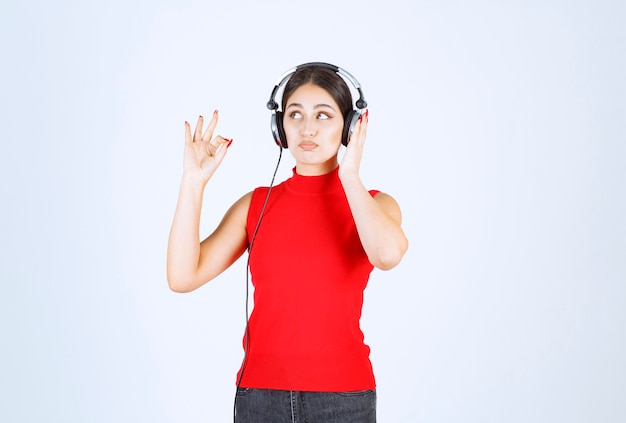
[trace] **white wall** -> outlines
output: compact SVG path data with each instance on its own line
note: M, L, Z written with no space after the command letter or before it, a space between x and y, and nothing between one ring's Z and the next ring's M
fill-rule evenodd
M242 356L245 273L243 259L208 286L185 296L168 291L165 276L165 248L180 179L184 121L220 109L219 132L235 139L228 156L208 188L202 227L206 235L234 200L253 187L268 184L278 153L271 138L266 102L277 77L292 66L309 61L330 61L358 77L371 107L363 177L369 187L390 192L402 205L410 249L400 266L389 272L374 271L367 293L363 324L378 379L379 422L609 422L625 420L626 374L626 197L625 192L626 122L626 7L620 1L361 1L155 1L35 1L4 4L0 8L1 85L0 120L1 276L0 313L0 417L2 421L107 422L219 422L231 419L235 374ZM286 153L278 179L287 177L294 162Z

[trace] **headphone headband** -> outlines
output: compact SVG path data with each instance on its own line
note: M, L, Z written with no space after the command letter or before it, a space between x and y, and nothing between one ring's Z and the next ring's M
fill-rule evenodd
M367 102L365 101L361 86L357 79L347 71L335 65L323 62L311 62L299 65L283 73L278 79L271 93L270 99L267 103L267 108L271 110L278 110L278 105L275 100L275 97L280 87L286 83L293 73L300 69L310 67L324 67L332 70L350 82L359 94L359 98L356 102L356 108L362 110L367 107Z
M272 111L271 129L275 140L278 145L287 148L287 145L282 125L282 112L278 110L279 106L275 99L279 90L297 70L309 67L322 67L330 69L348 81L357 91L359 95L354 108L350 115L345 127L342 143L346 146L356 122L367 106L367 102L364 97L361 87L357 79L348 72L338 66L323 62L309 62L297 66L283 73L278 79L271 93L269 101L266 104L267 108Z

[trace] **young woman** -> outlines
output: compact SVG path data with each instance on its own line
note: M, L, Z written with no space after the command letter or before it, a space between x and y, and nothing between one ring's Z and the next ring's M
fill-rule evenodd
M177 292L189 292L218 276L247 250L254 291L254 306L244 340L245 358L238 375L235 410L237 422L376 422L375 382L367 346L359 326L364 290L373 267L386 270L398 265L409 245L401 227L401 211L396 201L384 192L366 190L360 178L359 171L369 115L354 108L350 89L340 74L342 70L331 65L317 63L298 66L285 83L279 112L275 114L279 129L275 134L276 141L289 149L296 162L292 177L272 188L262 187L246 194L233 204L213 233L200 243L199 226L204 188L225 157L232 140L213 135L218 121L216 110L204 132L204 120L200 116L193 132L186 121L184 167L178 202L168 243L167 274L170 288ZM347 146L339 165L338 152L342 143Z

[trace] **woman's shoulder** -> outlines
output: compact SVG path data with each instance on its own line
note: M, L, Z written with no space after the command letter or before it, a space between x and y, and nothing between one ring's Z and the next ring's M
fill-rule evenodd
M229 211L233 213L238 213L238 212L247 214L248 209L249 209L254 191L250 191L241 196L235 203L231 206Z
M381 191L369 190L378 205L383 208L386 212L397 220L401 221L402 216L399 204L391 195ZM376 193L372 193L373 191Z
M397 204L397 202L392 195L389 194L385 192L378 190L369 190L370 193L375 200L380 203L392 203Z

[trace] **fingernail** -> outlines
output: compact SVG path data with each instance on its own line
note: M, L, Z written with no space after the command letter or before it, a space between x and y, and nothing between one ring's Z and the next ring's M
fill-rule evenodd
M226 146L227 148L230 147L231 143L232 145L233 139L227 139L228 142Z
M369 109L366 109L365 115L366 119L367 122L369 119Z
M203 116L201 115L199 115L199 119L203 119Z
M218 114L218 110L216 108L213 113L214 115L217 114Z

